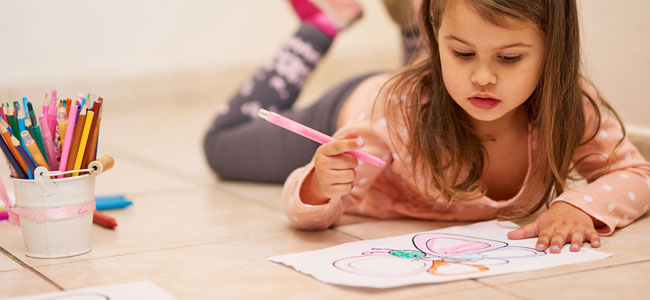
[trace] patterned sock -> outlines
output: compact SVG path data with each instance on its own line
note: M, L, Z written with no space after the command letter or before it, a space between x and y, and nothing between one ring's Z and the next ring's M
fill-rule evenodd
M298 30L284 45L277 54L241 86L237 93L229 102L221 107L211 129L212 130L233 126L257 117L258 109L263 108L272 111L280 111L290 108L296 100L304 84L318 63L328 50L333 41L329 36L310 24L302 23Z
M420 54L420 34L418 28L412 29L403 29L402 32L403 56L403 65L407 65L413 60Z

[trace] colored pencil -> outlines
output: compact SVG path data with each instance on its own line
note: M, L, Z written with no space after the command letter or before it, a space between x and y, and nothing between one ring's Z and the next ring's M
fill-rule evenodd
M47 162L51 166L51 170L58 170L59 164L56 156L57 156L55 148L52 137L50 135L50 131L48 127L48 123L44 114L39 117L40 122L42 125L40 129L41 133L42 133L45 150Z
M49 127L51 131L51 136L55 136L55 132L54 131L56 123L56 112L57 108L56 103L57 90L55 88L53 91L52 89L52 94L50 102L50 106L48 108L48 113L46 117L47 118Z
M8 119L7 119L4 107L4 105L0 105L0 118L2 118L2 120L8 123Z
M42 114L46 116L49 110L48 93L46 93L42 108Z
M94 160L95 156L97 141L98 128L101 115L100 116L102 102L98 100L94 101L92 109L96 116L93 119L89 134L88 141L85 148L84 155L81 166L85 168L92 160Z
M17 158L15 157L13 153L16 150L12 151L13 147L8 146L4 140L3 138L3 141L0 141L0 147L6 158L9 163L8 165L12 168L15 174L13 174L14 177L23 179L28 178L25 172L22 168L18 162Z
M92 126L94 116L94 112L89 110L84 123L83 130L78 150L78 154L77 154L74 166L74 170L81 169L84 156L84 154L88 140L89 133ZM74 172L72 176L78 176L79 172ZM83 166L84 168L87 166Z
M15 133L18 139L22 142L21 133L22 131L26 130L24 120L25 116L21 109L20 104L16 101L14 101L14 108L18 126L18 131L16 132Z
M21 145L17 138L12 136L11 139L12 144L14 149L18 152L23 161L25 162L28 173L27 174L27 178L29 179L33 179L33 171L37 168L36 164L32 161L24 147Z
M29 133L26 130L21 132L21 138L22 136L24 142L23 144L27 149L32 158L33 158L36 165L45 167L49 170L50 170L49 166L45 160L43 155L40 151L38 147Z
M69 115L72 103L71 100L71 98L67 98L66 101L66 115L69 120Z
M31 124L31 120L30 119L26 119L26 126L28 130L29 133L35 142L39 150L43 155L48 166L50 165L49 160L48 160L46 155L45 146L42 138L40 126L38 124L35 126Z
M71 116L76 116L77 110L78 108L75 104L71 109L66 131L65 136L65 140L62 147L62 154L59 167L60 172L66 171L67 166L67 162L69 159L70 150L74 134L74 131L76 122L76 118ZM58 175L57 178L63 178L65 175Z
M13 108L7 103L8 113L7 117L8 119L11 130L12 135L17 136L19 135L19 131L18 124L16 118L14 114Z
M2 121L0 123L0 135L1 133L3 139L8 146L12 145L11 136L8 131L6 127L7 127L7 124ZM26 174L27 172L27 168L25 162L20 156L18 152L12 147L9 147L10 153L14 156L23 172Z
M79 149L79 145L81 141L81 136L82 136L86 118L86 109L82 107L82 111L78 116L72 140L72 143L70 147L70 151L66 166L66 170L73 170L74 165L76 161L76 157L78 153ZM66 174L65 177L71 177L71 174Z

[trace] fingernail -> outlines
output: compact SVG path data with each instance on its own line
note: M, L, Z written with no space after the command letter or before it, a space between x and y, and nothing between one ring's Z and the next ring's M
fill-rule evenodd
M541 243L537 245L537 248L544 248L544 244L541 244Z
M362 146L364 143L363 139L360 137L358 137L357 140L357 145Z
M579 245L578 244L572 244L571 248L572 247L573 248L577 248L575 249L579 248Z
M551 247L553 248L551 249L555 250L559 250L560 248L556 245Z
M594 241L594 245L595 245L599 246L600 244L600 242L598 241Z

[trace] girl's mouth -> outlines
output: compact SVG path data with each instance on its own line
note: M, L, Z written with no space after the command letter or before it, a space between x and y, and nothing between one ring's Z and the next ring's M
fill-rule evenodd
M499 99L493 98L489 96L477 95L475 95L471 97L470 96L469 101L476 107L482 109L489 109L493 108L498 105L501 101Z

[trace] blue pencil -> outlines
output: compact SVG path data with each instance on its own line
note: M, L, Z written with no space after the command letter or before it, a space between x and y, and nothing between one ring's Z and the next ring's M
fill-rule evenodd
M2 148L2 152L3 152L12 168L14 169L18 177L19 178L23 179L27 178L27 176L20 166L18 162L11 152L4 140L5 139L0 139L0 148Z
M33 170L35 170L37 166L34 162L30 159L29 152L24 149L24 146L16 145L14 145L15 148L21 156L22 158L25 162L28 174L27 173L27 178L30 179L34 179L33 174Z

